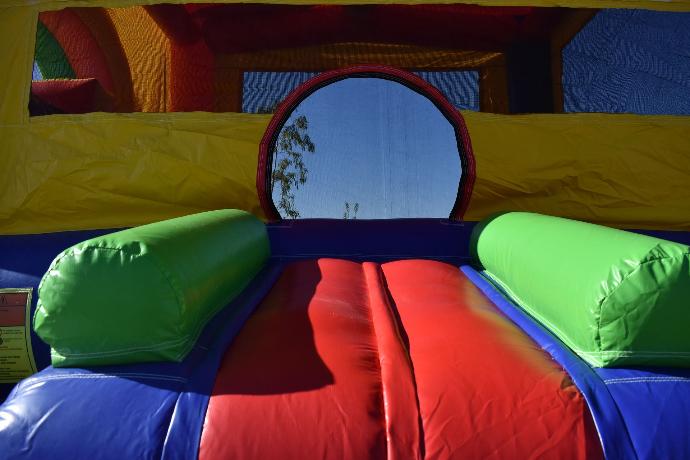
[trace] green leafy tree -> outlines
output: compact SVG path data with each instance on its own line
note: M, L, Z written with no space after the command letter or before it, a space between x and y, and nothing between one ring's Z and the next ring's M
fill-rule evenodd
M308 169L303 161L305 152L314 153L316 148L308 133L308 120L303 114L294 119L291 123L284 125L278 137L273 155L273 164L271 180L272 191L279 185L280 197L276 207L283 212L284 217L295 218L300 217L300 212L294 207L295 196L294 191L307 182L308 176Z
M295 196L294 191L306 183L309 171L304 162L304 152L315 153L316 147L309 136L308 131L309 122L305 115L299 115L284 125L279 134L273 153L273 158L271 178L271 194L279 186L280 198L276 206L283 216L289 218L300 218L300 213L295 207ZM271 113L275 111L276 106L259 108L258 113Z

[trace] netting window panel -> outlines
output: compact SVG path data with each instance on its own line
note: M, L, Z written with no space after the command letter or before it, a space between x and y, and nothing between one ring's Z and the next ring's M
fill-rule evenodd
M296 88L318 74L317 72L244 72L243 83L242 111L246 113L272 113L278 105ZM422 71L413 72L441 91L456 109L480 111L479 83L479 73L475 71L447 71L442 72Z
M242 112L249 113L273 113L280 102L290 93L300 85L318 74L315 72L244 72L243 79L242 104Z
M479 77L479 72L475 71L455 71L437 72L426 71L422 72L414 72L419 76L441 91L453 106L461 110L465 110L480 111Z
M277 136L272 153L271 182L273 202L282 218L335 218L355 219L429 217L448 218L458 195L458 186L462 172L458 143L453 126L430 100L400 83L378 78L348 78L320 88L303 100L287 118Z
M602 10L580 31L563 51L563 83L564 109L568 112L596 112L652 114L690 115L690 13L675 13L640 10Z

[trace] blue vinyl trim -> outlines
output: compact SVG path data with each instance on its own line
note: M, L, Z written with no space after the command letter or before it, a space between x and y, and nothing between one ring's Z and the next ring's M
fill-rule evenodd
M357 261L383 262L404 259L433 259L457 265L469 262L468 242L475 223L456 221L445 219L414 219L343 220L339 219L313 219L285 220L267 225L273 257L284 260L311 259L322 257L334 257Z
M417 258L438 260L457 265L466 264L471 260L468 245L472 231L477 223L469 221L457 221L446 219L376 219L368 220L312 219L286 220L267 224L272 256L288 260L324 257L336 257L359 261L383 262L393 260ZM632 230L631 231L690 245L690 232L666 231Z
M678 231L656 230L629 230L633 232L650 236L671 241L687 245L690 245L690 231Z
M626 426L626 422L618 406L601 377L589 366L547 330L535 321L504 296L496 287L470 266L461 266L461 271L510 319L515 323L560 364L569 374L583 395L591 411L602 445L605 457L610 460L617 459L626 460L638 458Z

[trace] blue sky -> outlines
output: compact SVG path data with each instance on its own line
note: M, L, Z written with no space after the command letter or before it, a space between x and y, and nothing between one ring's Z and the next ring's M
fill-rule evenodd
M352 78L332 84L317 91L301 103L290 118L305 114L309 122L309 134L316 147L316 153L304 153L304 161L309 171L307 183L295 191L295 204L302 217L325 217L342 218L346 202L359 204L358 218L448 217L455 200L461 169L455 136L452 126L430 101L401 84L377 78ZM274 197L279 196L279 190L274 190Z

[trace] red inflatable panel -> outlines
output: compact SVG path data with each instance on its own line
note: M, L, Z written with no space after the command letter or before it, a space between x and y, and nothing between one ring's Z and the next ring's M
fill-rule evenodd
M501 459L514 458L567 459L602 458L601 447L585 401L566 373L497 309L456 267L432 261L399 261L383 265L383 271L409 341L409 348L415 374L424 434L426 459Z
M58 109L63 113L74 114L79 114L97 111L108 111L113 109L113 101L109 94L104 91L96 79L90 78L88 79L56 80L33 81L31 87L31 93L41 101L49 105Z
M363 267L369 290L369 297L379 354L385 414L388 458L392 460L423 458L422 454L421 419L420 419L413 373L406 345L402 337L385 285L379 264L365 263Z
M62 47L67 57L69 62L76 74L77 78L84 79L95 78L106 91L111 94L115 92L115 88L111 73L108 67L106 58L99 44L75 11L69 8L64 10L43 12L39 15L40 20L53 35Z
M310 46L328 43L373 42L475 50L502 50L515 41L541 40L548 39L551 28L559 14L548 8L520 7L489 7L472 5L278 5L238 4L186 5L187 9L203 34L210 48L219 53L253 52L264 50Z
M344 459L551 458L558 459L601 458L601 448L584 400L564 371L495 308L456 267L433 261L400 261L381 265L329 259L297 262L289 266L225 354L208 407L199 453L200 459L287 459L322 458Z
M298 262L288 267L255 314L249 320L226 353L218 374L207 412L199 453L200 459L361 459L386 457L386 435L380 370L365 278L361 265L354 262L327 260Z

